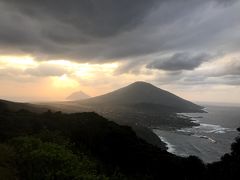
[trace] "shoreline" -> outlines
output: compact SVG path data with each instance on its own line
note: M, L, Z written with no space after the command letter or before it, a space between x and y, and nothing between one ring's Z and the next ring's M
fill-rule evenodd
M181 152L181 143L170 140L172 139L170 137L169 141L171 142L168 142L168 135L164 136L164 130L168 133L174 133L189 136L196 138L196 145L198 141L204 141L207 145L217 147L215 146L219 146L218 143L221 143L221 139L219 139L220 134L230 133L236 131L236 129L230 128L217 124L208 123L208 121L205 122L205 115L204 115L197 113L177 113L176 115L181 119L189 120L189 121L194 123L197 124L192 126L174 127L176 128L170 127L157 127L153 128L153 132L157 134L159 138L159 139L165 143L167 148L167 152L177 155L182 156L188 155L186 156L192 155L186 150L185 149L183 155L179 152ZM202 156L197 152L192 152L197 156L202 158L207 158L204 156L206 155ZM204 108L205 112L208 108ZM209 145L211 144L217 144L215 145ZM202 145L199 146L204 149L205 148L200 146ZM205 159L206 163L208 161ZM207 154L206 156L210 154L206 153ZM195 143L194 141L193 146Z
M158 129L152 129L153 133L157 135L160 140L165 144L166 150L168 152L174 154L176 153L176 149L174 148L175 146L167 141L165 137L161 136L160 136L154 131L156 130L160 130Z
M158 136L160 140L164 143L167 150L166 151L173 154L179 155L176 151L175 145L172 144L168 142L166 138L162 136L159 136L156 130L169 131L174 131L176 132L183 129L188 128L193 128L197 126L201 126L201 124L198 119L200 118L204 118L202 116L192 117L185 114L187 113L177 113L175 114L178 120L189 121L189 123L181 126L166 126L152 127L148 127L153 130L151 131ZM201 110L203 111L198 113L208 113L208 112L206 107Z

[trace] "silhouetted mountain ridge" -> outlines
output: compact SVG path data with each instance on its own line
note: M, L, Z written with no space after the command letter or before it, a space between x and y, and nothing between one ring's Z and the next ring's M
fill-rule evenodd
M15 111L24 110L22 109L27 110L33 112L35 112L39 113L47 111L47 108L43 106L39 105L32 104L28 103L12 102L11 101L3 100L0 99L0 112L3 111Z
M134 106L142 108L154 106L153 108L157 106L162 108L173 109L176 111L183 112L192 112L199 111L204 107L202 107L184 99L177 96L169 92L154 86L152 84L140 81L138 81L127 86L119 89L115 91L99 96L88 99L87 100L79 101L80 103L92 105L115 105Z

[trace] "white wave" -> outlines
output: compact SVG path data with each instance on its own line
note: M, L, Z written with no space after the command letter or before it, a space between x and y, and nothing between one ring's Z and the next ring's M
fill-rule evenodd
M185 128L183 129L178 129L175 131L181 134L188 135L189 135L189 136L194 134L192 130L190 129L192 128Z
M185 135L192 136L199 138L205 139L211 142L211 143L215 143L217 142L213 139L207 136L202 134L202 133L209 134L213 133L218 134L223 134L227 132L234 131L235 131L234 129L222 127L223 126L218 125L203 123L202 123L198 121L200 124L199 126L195 126L191 128L186 128L178 129L176 132L180 133Z
M191 128L185 128L177 130L179 132L186 133L186 135L190 135L190 133L210 133L223 134L230 131L236 131L233 129L227 128L221 127L223 126L211 124L201 123L201 119L204 117L194 115L194 113L178 113L179 116L186 117L190 118L192 122L200 124L198 125L200 126L195 126ZM206 111L206 108L202 109L205 111Z
M202 110L207 113L210 113L207 111L207 107L204 107Z
M162 141L166 144L167 148L167 151L170 153L176 153L176 149L174 148L175 146L169 143L164 137L160 136L158 136L161 140Z
M160 140L166 144L167 150L170 154L171 153L175 154L176 152L175 146L168 142L167 139L159 135L158 130L159 129L153 129L153 131L160 139Z
M177 116L180 118L186 118L191 119L189 120L195 123L200 123L200 120L198 120L204 118L201 116L195 116L195 117L191 115L188 113L177 113Z
M196 137L206 139L213 143L217 143L215 142L217 141L207 136L194 134L193 136Z
M231 131L233 130L229 128L225 128L219 125L215 125L211 124L200 123L200 126L195 127L193 128L197 129L202 132L207 133L216 133L221 134L225 133L229 131Z
M186 128L182 129L178 129L175 131L180 132L187 133L191 133L193 131L189 128Z

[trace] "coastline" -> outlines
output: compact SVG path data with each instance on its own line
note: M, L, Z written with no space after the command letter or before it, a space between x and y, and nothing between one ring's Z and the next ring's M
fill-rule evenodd
M168 149L167 151L176 155L185 157L188 156L193 155L198 157L207 163L217 161L221 156L230 151L230 142L232 142L236 136L237 132L233 127L226 126L218 122L218 120L212 121L212 119L208 120L209 117L213 118L213 113L216 113L209 108L204 108L204 111L208 114L202 113L178 113L177 116L181 119L187 119L195 124L195 126L188 126L177 128L173 128L157 127L153 128L153 132L156 133L161 141L163 141ZM219 111L222 115L221 111L217 110L217 112Z
M153 128L153 134L154 132L165 145L166 149L166 151L173 154L176 153L176 149L174 148L175 146L167 141L166 138L162 137L164 136L160 136L157 134L158 133L154 131L158 130L160 129L156 129L154 130Z
M200 116L194 117L186 115L186 113L176 113L176 119L184 122L180 123L176 123L175 127L174 125L168 126L169 125L154 127L148 127L153 130L151 131L159 137L159 138L165 145L167 152L174 154L178 154L179 155L176 151L175 147L176 146L167 141L167 140L165 137L158 135L157 131L168 131L181 132L181 130L195 128L193 127L200 126L202 125L198 119L204 117ZM208 108L204 107L201 112L195 112L198 113L208 113L207 109ZM186 135L194 136L194 133L190 133L186 131L187 132L182 132ZM209 138L209 140L210 140L215 143L215 142L213 139ZM199 138L202 138L200 135ZM194 111L193 113L195 113Z

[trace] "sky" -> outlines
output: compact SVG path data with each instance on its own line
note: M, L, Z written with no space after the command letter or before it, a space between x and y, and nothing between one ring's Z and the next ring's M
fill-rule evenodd
M194 102L213 102L240 103L240 0L120 0L20 0L0 0L0 98L15 101L62 101L72 93L80 90L92 96L100 95L120 88L136 81L145 81Z

